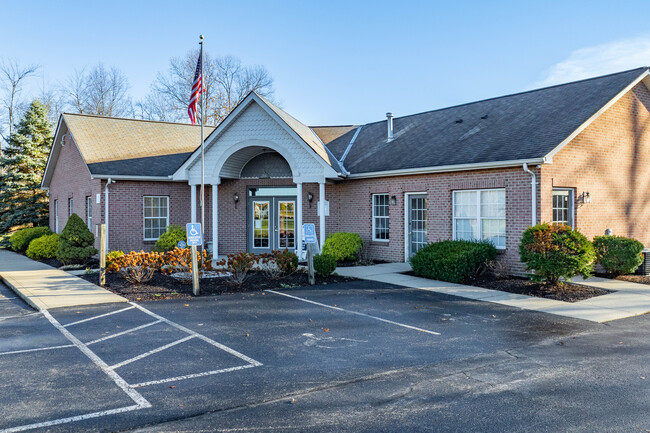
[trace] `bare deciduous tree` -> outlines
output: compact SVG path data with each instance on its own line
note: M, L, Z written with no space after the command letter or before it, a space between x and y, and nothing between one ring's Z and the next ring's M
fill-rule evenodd
M0 127L0 136L6 143L13 131L14 122L17 116L17 107L21 104L20 95L24 80L34 75L40 66L34 65L21 66L16 60L0 62L0 88L3 92L2 99L2 103L7 112L3 116L2 123L7 125L8 128ZM2 146L0 141L0 157L2 154Z
M84 70L76 71L62 88L67 103L74 111L84 114L91 114L114 117L133 115L132 101L127 93L130 87L127 77L118 69L114 67L108 69L100 63L88 71Z
M238 58L231 56L213 58L208 54L204 52L204 97L206 113L206 124L215 125L225 118L230 111L252 91L256 91L263 96L270 97L273 93L273 79L265 68L260 65L245 66ZM198 50L188 52L185 57L171 57L169 68L166 73L159 73L151 87L151 92L145 99L137 104L141 111L141 117L154 120L181 121L188 121L187 110L191 88L199 53Z

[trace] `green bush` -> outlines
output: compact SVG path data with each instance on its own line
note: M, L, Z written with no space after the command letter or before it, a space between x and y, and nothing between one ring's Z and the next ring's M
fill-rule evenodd
M582 275L585 279L592 273L595 254L592 243L583 235L569 226L561 224L553 224L541 223L524 231L519 248L521 261L526 264L527 270L535 270L532 279L538 281L545 281L552 285L561 284L560 278L570 279L577 275Z
M459 283L477 274L479 270L495 259L497 251L491 243L483 241L448 240L432 243L422 248L410 259L411 266L416 275L437 280Z
M68 219L68 221L61 233L59 241L59 247L57 251L56 258L65 264L78 263L84 263L99 251L94 246L95 239L85 223L78 215L73 213Z
M106 268L109 268L114 261L119 258L125 255L124 251L118 250L114 250L107 253L106 258Z
M26 255L31 258L37 260L55 258L59 245L59 235L55 233L53 234L42 236L31 241L26 251Z
M317 274L321 276L327 276L333 273L337 266L337 262L335 258L330 255L323 253L324 254L315 255L313 258L314 269Z
M644 246L638 241L634 239L617 236L596 236L593 242L597 260L608 273L615 275L619 275L632 273L640 266L643 261L643 257L642 253Z
M172 225L167 226L166 230L159 238L156 242L153 251L158 252L163 252L170 251L177 247L178 242L182 240L187 242L186 235L186 230L180 226L172 224Z
M13 250L19 252L24 252L28 247L31 241L45 235L48 235L52 233L47 227L32 227L28 228L21 229L12 234L10 238L10 242Z
M341 232L330 234L325 241L322 250L322 254L332 256L338 263L346 260L356 260L356 255L363 246L363 242L359 234L355 233Z

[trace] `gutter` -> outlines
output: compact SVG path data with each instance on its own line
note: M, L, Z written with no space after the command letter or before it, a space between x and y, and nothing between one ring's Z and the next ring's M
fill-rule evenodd
M536 185L536 177L535 173L528 168L528 164L524 162L523 165L523 170L531 175L531 219L532 223L531 226L535 226L537 223L537 210Z
M112 178L109 177L105 185L104 193L105 197L105 230L106 234L105 245L105 253L108 254L109 250L109 191L108 187L111 183L115 183Z
M122 180L145 181L166 181L183 182L180 180L175 180L170 176L144 176L122 175L91 175L91 179L95 179L108 180L112 179L117 180Z
M463 164L405 169L381 171L363 173L349 174L348 179L359 179L411 175L461 171L478 170L521 166L523 164L530 164L535 165L552 162L547 158L537 158L535 159L503 161L481 163Z

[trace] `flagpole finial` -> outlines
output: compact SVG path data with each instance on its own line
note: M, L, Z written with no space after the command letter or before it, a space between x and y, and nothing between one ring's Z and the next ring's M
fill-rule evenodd
M204 38L204 36L202 35L200 35L200 39L203 40Z

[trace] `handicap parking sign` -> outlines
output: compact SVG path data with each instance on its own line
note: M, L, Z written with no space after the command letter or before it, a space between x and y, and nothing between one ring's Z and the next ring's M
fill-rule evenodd
M187 246L197 246L202 244L201 223L189 223L186 225L187 239Z
M316 237L315 224L311 223L307 223L303 225L304 241L305 243L310 244L308 243L315 244L317 241Z

